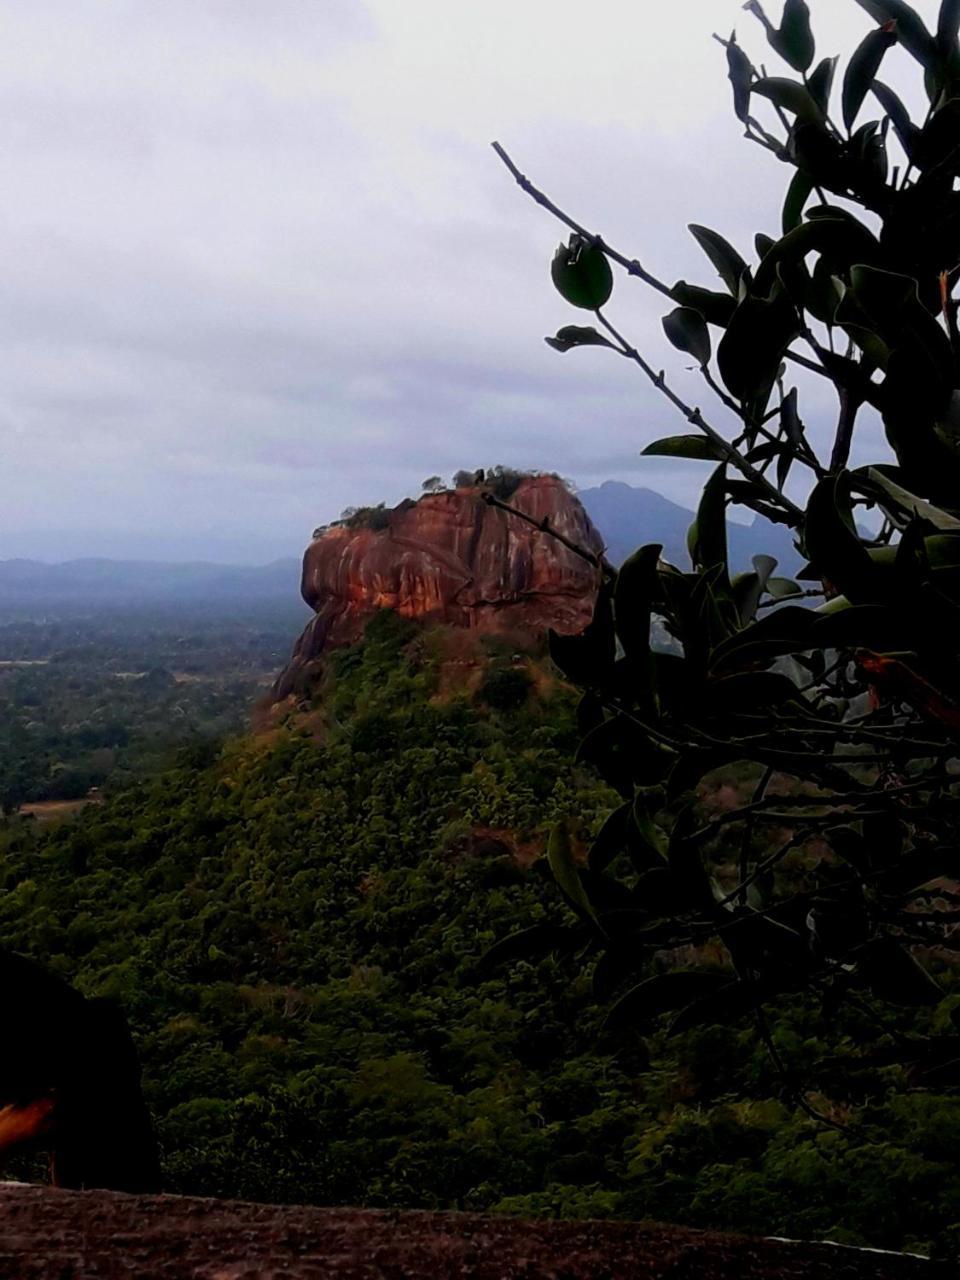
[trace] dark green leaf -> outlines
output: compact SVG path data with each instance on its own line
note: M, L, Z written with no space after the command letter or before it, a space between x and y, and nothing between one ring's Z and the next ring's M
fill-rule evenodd
M707 366L711 357L711 340L706 321L700 312L688 307L678 307L663 319L662 323L665 334L674 347L693 356L700 366Z
M960 0L942 0L938 17L937 40L938 48L942 56L946 58L955 51L960 27Z
M815 45L810 23L810 15L806 0L786 0L779 30L769 34L770 43L785 61L795 70L802 72L806 71L812 63L815 53Z
M735 115L745 125L749 119L750 96L750 87L752 79L752 70L750 61L736 43L733 36L727 45L726 53L728 68L728 76L733 89Z
M718 347L717 358L721 376L731 394L741 402L768 396L778 372L784 354L799 332L798 314L788 298L781 294L768 301L749 295L739 304Z
M954 879L957 867L957 853L955 847L939 847L927 852L914 849L909 858L900 858L883 876L879 883L885 893L897 895L910 893L943 878Z
M810 177L801 170L797 169L788 189L782 213L782 231L786 234L801 224L803 211L813 189L813 183Z
M704 698L704 705L709 714L726 717L766 709L797 697L797 686L785 675L772 671L750 671L715 678L708 683Z
M925 172L939 169L942 173L956 175L958 170L957 139L960 128L960 99L950 98L943 102L916 137L912 154L913 162Z
M851 293L857 307L861 309L873 331L892 350L901 350L908 353L912 347L922 348L939 374L945 386L952 385L954 366L953 354L949 339L935 318L920 301L916 279L860 263L850 269ZM846 296L840 308L847 302Z
M791 579L780 577L771 577L767 583L767 593L774 599L786 599L802 594L802 589L799 584Z
M707 437L698 435L670 436L654 442L642 449L641 456L655 456L674 457L710 461L722 461L726 456L724 450Z
M889 170L889 161L886 142L887 133L886 122L872 121L859 127L855 132L848 145L848 153L854 165L859 167L861 185L865 184L875 189L882 186L886 183Z
M822 60L808 77L807 88L825 116L829 110L829 104L836 68L840 59L836 57L830 57Z
M960 519L939 507L932 504L903 488L876 467L869 467L863 474L875 491L879 490L879 500L885 509L901 517L905 515L915 518L920 518L939 531L960 530Z
M705 671L710 652L739 629L739 622L730 589L726 565L716 562L712 567L699 574L691 594L681 636L685 658L689 661L692 672L702 675ZM688 539L691 545L691 555L701 555L695 521Z
M691 558L695 568L706 569L721 565L725 576L727 572L726 507L726 465L722 462L704 486L695 521L696 534L691 551Z
M604 823L594 841L589 856L589 866L592 871L603 872L627 846L627 828L633 806L629 803L624 803L612 812Z
M605 1003L623 983L626 979L635 975L641 965L641 957L637 955L626 955L621 951L608 950L599 957L594 968L592 980L593 998L600 1003Z
M678 1034L701 1026L726 1025L736 1021L753 1012L760 1002L759 992L751 985L734 980L727 983L693 1001L677 1015L670 1027L670 1034Z
M786 605L762 617L758 622L738 633L716 649L712 657L712 668L718 672L744 669L759 663L767 664L777 657L811 648L810 633L817 617L813 611L797 606Z
M747 264L737 251L718 233L698 224L690 224L689 229L716 269L721 278L734 298L738 295L741 277L747 269Z
M688 749L673 768L667 782L667 801L672 804L689 797L705 776L729 762L732 753L723 749L711 747L702 749L692 748Z
M626 655L630 658L644 664L648 661L650 652L650 628L652 604L658 589L657 571L663 548L660 544L650 544L633 553L620 568L615 584L613 602L616 633Z
M624 1027L684 1008L696 1000L710 995L731 983L730 974L715 971L682 970L658 975L643 982L628 992L613 1006L606 1020L606 1027L611 1030Z
M815 613L816 623L810 634L810 644L828 648L853 648L866 647L879 652L899 651L909 647L917 640L912 619L901 607L872 604L861 604L831 613Z
M780 418L781 426L785 439L794 450L799 449L802 445L804 437L803 425L800 419L798 409L798 388L792 388L784 398L781 405Z
M905 106L895 92L879 80L874 80L871 88L890 120L904 150L908 158L912 158L921 130L912 122Z
M579 873L581 882L591 903L599 914L633 909L634 901L630 888L619 880L593 870L585 866Z
M872 560L857 533L852 516L849 475L843 473L826 477L816 485L809 498L804 529L804 544L807 553L820 576L834 585L853 603L877 603L883 600L889 588L882 571Z
M483 968L489 969L501 964L517 960L540 959L551 952L572 950L585 939L581 929L546 923L541 923L499 940L482 957L480 963Z
M612 271L608 260L602 250L591 244L581 236L573 233L567 246L561 244L556 251L551 269L554 284L565 300L575 306L594 311L604 306L611 295L613 284Z
M821 215L815 208L809 211L809 220L790 231L778 242L766 257L758 270L755 285L757 294L767 295L776 283L778 266L798 261L811 252L818 252L832 262L836 274L847 274L855 263L874 263L880 259L881 251L879 241L863 224L853 217L838 216L831 210L830 215Z
M682 890L677 884L671 872L664 866L656 866L639 874L633 889L633 898L641 909L655 917L672 917L683 911L684 905Z
M726 327L736 307L736 299L729 294L710 290L689 284L685 281L678 281L670 291L670 296L679 304L696 310L710 323L722 328Z
M602 701L592 690L588 690L581 698L578 704L576 713L578 731L581 737L585 736L603 723L606 718Z
M863 835L852 826L847 825L830 829L825 835L827 842L834 853L863 876L871 870L872 864L869 847Z
M849 164L841 139L823 122L816 122L798 118L791 132L789 160L808 174L818 186L834 191L846 192L849 182Z
M930 975L907 950L891 938L885 937L876 939L865 945L858 954L857 974L881 1000L907 1007L932 1006L937 1005L945 993Z
M697 806L691 803L680 812L671 831L667 858L668 866L683 889L686 899L688 912L713 911L715 901L711 881L704 864L701 852L696 840L692 838L697 825Z
M795 451L791 449L783 451L778 459L776 471L777 477L777 487L782 492L789 476L789 472L796 457Z
M854 52L848 65L844 78L842 94L842 114L845 127L849 131L876 76L886 51L898 41L894 30L878 28L867 35Z
M786 451L788 451L788 447L783 440L766 440L748 451L746 455L746 460L753 464L764 462L777 458Z
M617 349L609 340L592 327L572 326L565 326L558 331L555 337L548 337L544 339L547 345L560 352L565 352L578 346L602 346Z
M663 746L640 724L623 716L616 716L607 720L589 733L581 742L577 750L576 761L590 763L609 785L625 799L633 794L635 783L644 786L660 783L672 766L676 754Z
M811 279L811 285L805 300L806 309L817 319L829 327L834 327L836 312L842 297L841 291L842 283L834 273L834 269L825 257L821 256L817 260Z
M782 109L790 112L800 119L812 123L821 124L823 120L823 113L819 105L805 86L801 83L783 77L766 77L755 82L752 87L752 92L766 98Z
M936 43L916 11L902 0L857 0L858 4L881 26L893 20L897 23L896 33L899 41L925 68L932 70L936 63L937 54Z
M777 564L776 558L764 555L753 556L754 571L738 575L732 582L733 593L742 625L752 621L755 616L760 600L765 591L771 575Z
M578 913L596 922L596 913L588 897L581 881L579 868L575 859L568 829L565 822L559 822L552 829L549 837L547 853L548 862L559 887L570 903Z
M662 866L665 852L666 843L659 829L653 821L648 789L640 790L634 800L630 826L630 855L636 870L645 871L650 868ZM658 794L658 789L654 789L653 794ZM662 805L662 792L660 801Z
M613 624L612 597L610 590L605 587L598 594L591 622L582 634L576 635L563 635L551 629L549 633L550 656L562 672L574 683L585 687L601 685L607 682L612 674L616 653L616 641Z

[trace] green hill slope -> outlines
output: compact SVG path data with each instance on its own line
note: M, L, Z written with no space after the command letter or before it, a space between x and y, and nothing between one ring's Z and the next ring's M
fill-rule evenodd
M0 942L42 960L86 991L122 1000L138 1036L170 1190L281 1201L508 1210L559 1214L644 1216L774 1234L831 1235L893 1247L927 1241L960 1217L960 1101L910 1093L895 1071L878 1084L853 1080L830 1099L847 1132L820 1129L794 1109L748 1027L709 1028L668 1043L651 1031L651 1070L642 1044L604 1043L588 980L575 958L546 957L489 972L480 961L491 942L536 921L563 920L564 910L539 857L545 823L565 813L585 814L584 836L597 827L614 800L591 775L570 765L576 737L573 699L540 662L474 646L462 633L419 632L386 613L373 621L363 644L336 654L322 700L311 712L227 745L212 763L184 755L178 768L54 829L40 831L20 818L4 824L0 852ZM820 1009L787 1008L775 1032L782 1049L801 1065L817 1056L826 1029Z

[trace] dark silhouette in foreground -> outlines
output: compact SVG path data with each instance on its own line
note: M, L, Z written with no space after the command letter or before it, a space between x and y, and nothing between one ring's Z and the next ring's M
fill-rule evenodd
M34 962L9 952L0 952L0 1013L4 1026L4 1043L0 1055L0 1166L12 1152L30 1148L51 1152L51 1180L54 1186L76 1189L98 1188L141 1193L160 1191L159 1159L154 1135L142 1094L136 1049L122 1012L107 1000L88 999Z

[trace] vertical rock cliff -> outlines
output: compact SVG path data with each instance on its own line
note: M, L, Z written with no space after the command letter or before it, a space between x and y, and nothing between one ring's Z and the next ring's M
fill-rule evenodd
M382 514L382 528L332 526L316 537L304 556L301 591L315 615L296 644L291 661L273 691L279 700L288 695L328 650L358 640L365 623L378 609L389 608L411 619L439 622L487 633L536 635L551 627L565 634L581 631L591 619L600 573L550 535L484 501L480 488L462 488L425 496ZM538 522L548 518L552 527L582 548L599 555L604 544L579 501L556 476L525 477L508 502Z

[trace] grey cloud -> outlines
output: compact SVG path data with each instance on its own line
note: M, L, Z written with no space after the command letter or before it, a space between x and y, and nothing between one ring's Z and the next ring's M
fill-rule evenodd
M634 369L605 352L551 353L541 337L583 317L570 312L549 286L549 259L563 229L517 190L486 144L498 135L535 179L575 213L664 276L709 280L711 271L683 224L704 219L748 249L755 229L777 229L785 171L742 141L730 111L722 54L709 38L714 27L752 29L737 0L691 0L661 9L597 0L589 60L583 58L581 8L570 0L454 5L438 0L322 0L41 0L7 15L5 72L0 80L0 240L4 247L0 315L1 554L185 554L256 560L297 553L314 525L349 503L401 498L427 474L498 461L557 470L588 483L614 475L692 503L700 468L639 459L644 442L684 428ZM618 322L695 403L703 389L661 338L662 301L621 278L612 304ZM858 6L817 2L813 16L838 50L865 27ZM819 387L811 387L804 408L814 434L827 433L834 411Z

